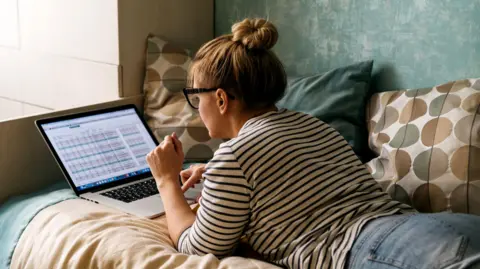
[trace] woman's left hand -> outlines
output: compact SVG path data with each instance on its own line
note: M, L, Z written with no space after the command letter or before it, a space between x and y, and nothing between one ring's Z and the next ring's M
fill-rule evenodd
M182 145L178 139L175 133L170 136L166 136L163 142L153 150L147 155L146 159L150 167L152 174L156 181L158 188L162 187L168 181L174 180L178 182L179 175L181 170L184 159L184 155Z

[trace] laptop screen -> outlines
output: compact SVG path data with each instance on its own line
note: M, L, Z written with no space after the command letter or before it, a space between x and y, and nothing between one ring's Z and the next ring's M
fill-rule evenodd
M155 148L156 144L140 119L134 108L125 109L76 118L40 124L40 128L42 128L78 191L81 191L119 180L150 172L146 159L146 155Z

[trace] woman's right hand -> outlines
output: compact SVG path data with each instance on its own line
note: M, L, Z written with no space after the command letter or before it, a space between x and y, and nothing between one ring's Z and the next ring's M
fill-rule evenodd
M196 184L199 183L202 178L202 176L205 171L205 164L194 164L196 165L191 165L188 169L181 171L180 176L181 176L182 186L182 191L184 192Z

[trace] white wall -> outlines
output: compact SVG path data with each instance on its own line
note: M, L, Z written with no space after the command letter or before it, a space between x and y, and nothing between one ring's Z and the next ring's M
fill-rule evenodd
M17 0L0 0L0 46L16 48L19 44L18 27L18 17Z
M59 55L70 58L113 65L119 65L117 0L80 0L18 0L21 46L22 50L44 53L52 55Z
M146 38L149 33L161 35L174 43L194 51L203 43L213 38L213 0L46 0L0 0L0 99L0 121L12 117L26 116L33 112L63 109L108 101L142 94Z
M117 0L84 0L80 1L68 0L0 0L0 99L0 120L8 118L28 115L35 113L68 108L118 99L121 86L119 59L118 24Z

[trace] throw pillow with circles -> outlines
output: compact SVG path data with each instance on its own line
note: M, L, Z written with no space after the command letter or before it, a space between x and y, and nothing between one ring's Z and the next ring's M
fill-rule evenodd
M411 205L421 212L435 212L446 211L475 214L480 215L480 79L465 79L450 82L430 88L385 92L373 95L368 106L369 146L379 156L366 164L373 176L393 198Z
M182 143L185 154L185 159L191 161L205 161L211 159L214 153L223 141L219 139L211 139L196 109L191 108L183 94L183 90L186 86L188 69L191 62L190 52L186 49L180 48L172 44L157 36L149 36L148 41L146 60L146 72L144 84L144 93L145 97L144 108L144 116L149 126L159 141L162 141L165 136L175 132Z

